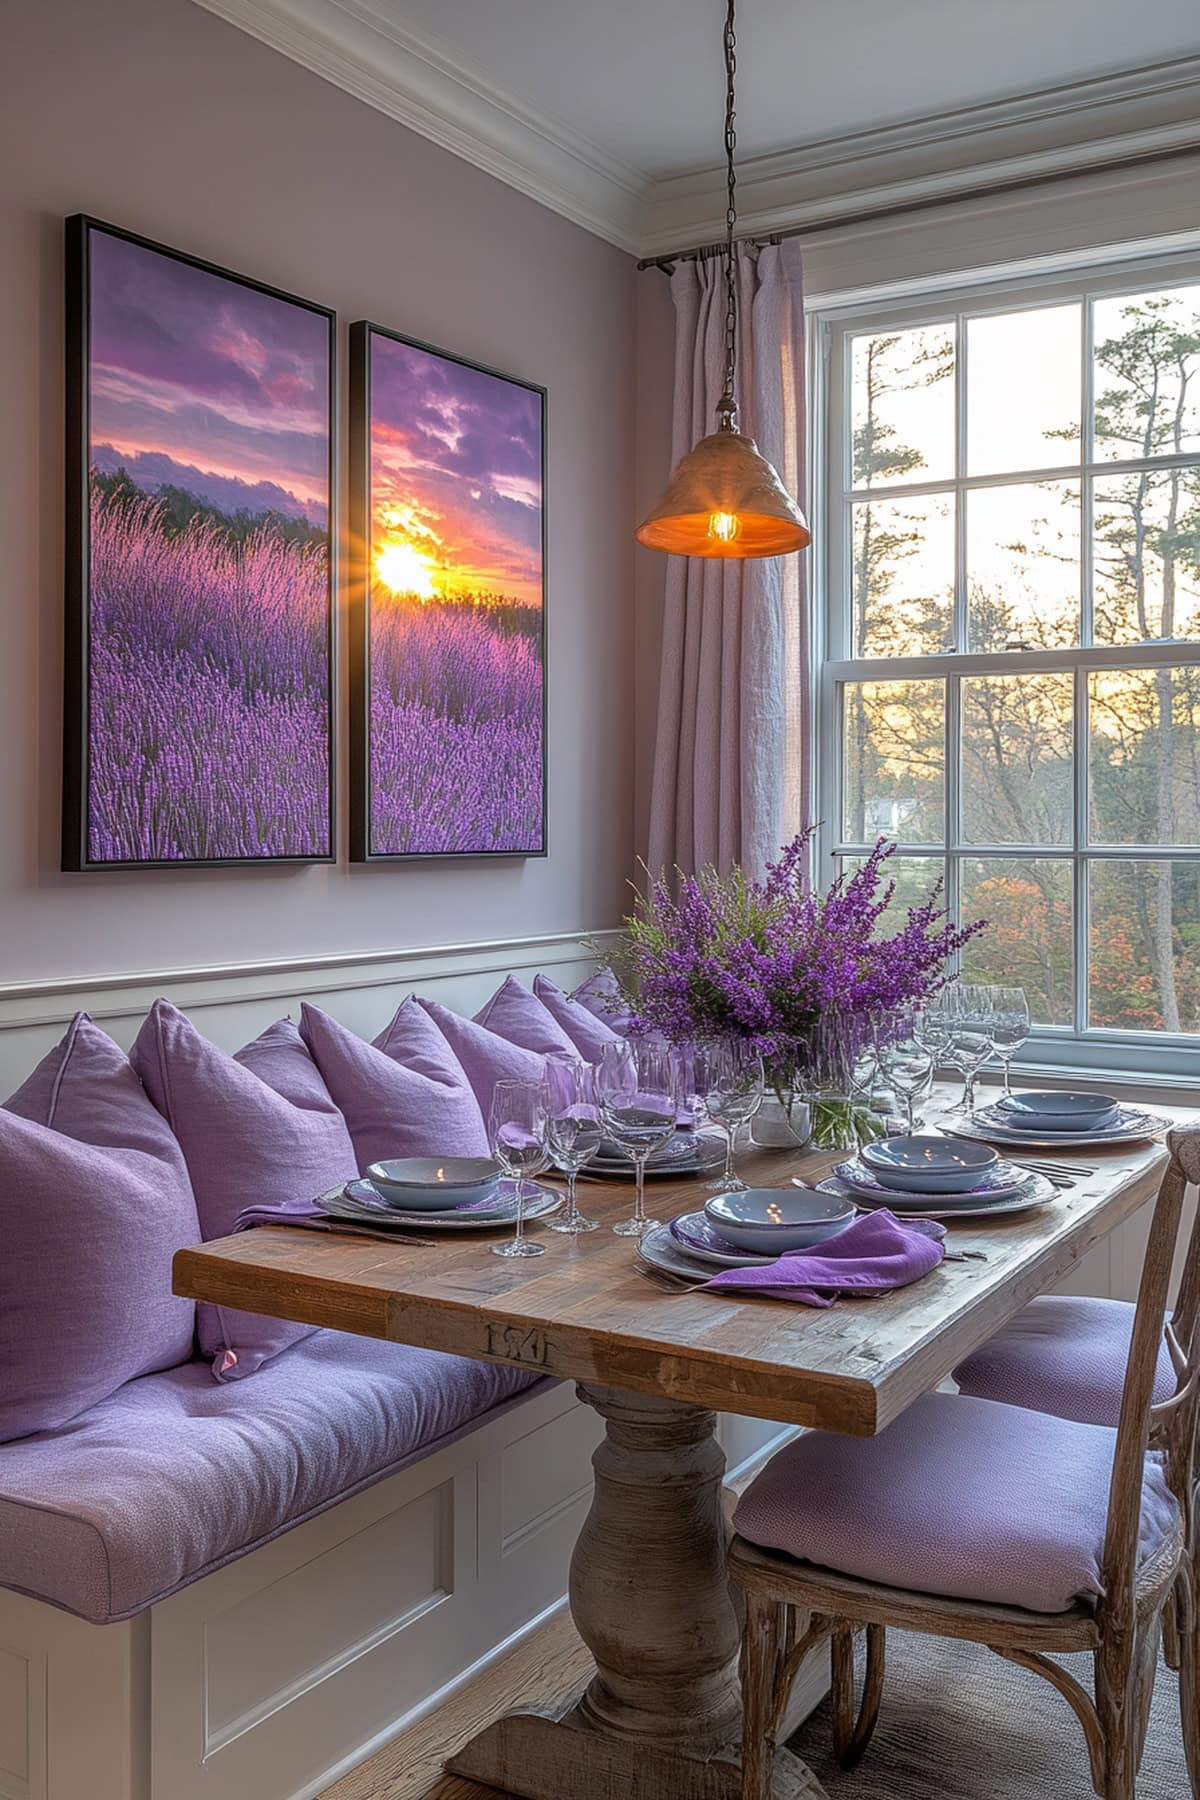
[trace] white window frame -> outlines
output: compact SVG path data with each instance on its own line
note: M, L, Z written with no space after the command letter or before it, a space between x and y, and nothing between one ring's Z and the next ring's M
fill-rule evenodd
M1087 1024L1088 868L1102 859L1200 862L1200 847L1144 846L1093 847L1088 841L1088 674L1091 669L1143 669L1200 662L1200 640L1125 646L1092 646L1091 475L1113 475L1144 466L1138 461L1092 461L1092 300L1148 288L1200 283L1200 252L1168 256L1116 250L1105 264L1086 256L1052 274L990 271L920 290L907 281L902 296L840 300L810 313L810 399L813 512L818 527L811 559L815 811L818 867L826 880L841 858L871 849L842 839L842 693L847 682L945 677L945 843L925 846L903 843L900 855L925 853L945 863L947 907L958 917L960 859L993 856L1067 862L1073 869L1074 1026L1035 1026L1019 1060L1027 1068L1200 1089L1200 1035L1124 1031ZM913 497L1058 478L1081 485L1081 646L1075 649L972 653L966 649L965 507L957 506L953 652L904 658L853 658L850 565L851 499ZM1066 846L989 846L963 841L960 770L950 750L959 741L962 680L974 674L1073 671L1075 684L1073 837ZM975 315L1025 310L1083 298L1080 446L1077 458L1056 467L972 477L966 473L966 321ZM851 487L851 361L845 345L856 334L958 320L954 480L884 484L857 491ZM1155 467L1192 466L1197 456L1154 458Z

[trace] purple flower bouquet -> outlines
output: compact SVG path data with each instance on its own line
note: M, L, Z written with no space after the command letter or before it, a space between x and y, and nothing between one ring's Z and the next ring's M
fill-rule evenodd
M695 877L679 876L674 888L661 878L653 882L624 922L626 937L614 966L633 1015L631 1030L660 1033L674 1044L730 1036L747 1042L762 1054L772 1086L785 1106L812 1076L816 1091L827 1086L815 1064L831 1034L821 1025L836 1020L839 1034L853 1038L856 1020L931 998L948 980L949 963L984 923L955 928L942 906L940 881L924 905L908 909L905 925L890 937L877 932L896 889L885 868L896 847L881 839L860 867L818 894L807 881L811 829L794 838L758 883L737 867L724 877L709 869ZM847 1093L843 1118L832 1117L824 1098L814 1110L814 1141L834 1147L853 1125Z

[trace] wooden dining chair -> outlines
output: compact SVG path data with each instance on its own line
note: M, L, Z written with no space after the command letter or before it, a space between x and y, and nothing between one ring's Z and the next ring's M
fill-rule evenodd
M887 1627L975 1642L1048 1680L1070 1704L1083 1727L1094 1789L1105 1800L1133 1800L1150 1711L1163 1611L1173 1594L1191 1596L1184 1516L1158 1457L1146 1455L1151 1440L1192 1441L1200 1385L1197 1334L1174 1344L1175 1391L1155 1400L1155 1377L1185 1186L1179 1141L1173 1141L1153 1218L1116 1430L970 1396L928 1393L874 1440L811 1432L785 1447L747 1489L736 1509L729 1571L747 1606L743 1651L743 1800L768 1800L776 1739L797 1671L816 1644L831 1642L834 1746L844 1767L856 1762L870 1743L882 1698ZM1094 1657L1093 1693L1054 1657L1082 1650ZM855 1707L854 1641L865 1627L866 1665L861 1703ZM1180 1633L1190 1692L1197 1691L1193 1632ZM1188 1755L1197 1800L1194 1728Z
M1049 1294L1035 1299L953 1373L961 1392L1093 1424L1115 1425L1119 1417L1136 1309L1130 1301ZM1177 1413L1151 1438L1152 1446L1165 1452L1168 1478L1184 1519L1191 1578L1188 1594L1179 1594L1166 1613L1166 1650L1168 1663L1181 1672L1180 1699L1193 1793L1200 1787L1200 1749L1197 1745L1199 1697L1183 1671L1182 1637L1189 1629L1192 1635L1191 1669L1200 1665L1200 1475L1197 1465L1197 1431L1188 1439L1185 1419ZM1175 1388L1181 1350L1192 1341L1200 1314L1200 1208L1189 1238L1176 1304L1159 1349L1154 1398L1165 1399ZM1200 1186L1200 1131L1175 1131L1168 1135L1171 1153L1189 1184Z

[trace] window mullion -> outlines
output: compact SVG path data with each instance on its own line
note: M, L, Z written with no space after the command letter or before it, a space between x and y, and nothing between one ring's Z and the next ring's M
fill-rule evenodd
M945 743L944 790L946 855L946 900L951 919L957 923L961 916L961 874L959 852L962 839L961 824L962 789L962 710L961 679L956 673L947 676L944 709Z
M1072 933L1075 1031L1081 1033L1088 1028L1089 958L1089 888L1087 860L1084 854L1089 838L1089 791L1088 738L1089 676L1086 668L1077 666L1074 676L1073 735L1073 804L1075 856L1073 870Z

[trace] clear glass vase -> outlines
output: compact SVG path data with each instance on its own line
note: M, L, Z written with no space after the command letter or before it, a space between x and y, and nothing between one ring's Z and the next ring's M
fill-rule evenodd
M750 1139L757 1148L795 1151L804 1147L808 1141L811 1127L811 1114L800 1085L793 1075L785 1080L767 1082L761 1107L750 1121Z
M813 1027L809 1045L809 1057L803 1080L804 1097L810 1110L811 1120L810 1148L821 1150L855 1152L859 1149L860 1135L856 1122L858 1107L854 1090L853 1072L861 1033L864 1028L863 1016L835 1010L824 1014Z

